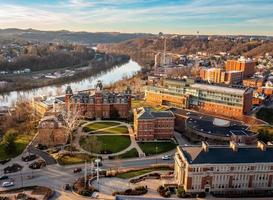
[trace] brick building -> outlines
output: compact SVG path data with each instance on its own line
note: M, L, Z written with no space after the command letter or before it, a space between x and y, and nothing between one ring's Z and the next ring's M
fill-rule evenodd
M246 87L258 88L263 86L264 82L264 79L262 78L249 78L251 79L247 79L243 80L243 85Z
M159 87L154 87L148 86L145 91L145 97L148 102L160 105L164 105L174 107L193 109L205 112L214 114L218 114L229 117L234 117L236 118L246 114L250 113L252 106L253 89L233 88L220 85L216 85L195 83L194 81L190 80L182 81L184 80L164 80L163 86Z
M210 146L206 143L202 142L202 146L179 146L175 155L175 179L178 185L183 186L186 192L212 192L216 193L221 192L240 192L244 193L256 191L272 191L273 185L273 146L267 146L261 142L257 142L257 146L239 146L235 143L231 141L230 146Z
M218 83L233 84L237 84L241 82L242 82L243 75L242 71L225 71L224 69L220 68L202 68L200 71L199 75L201 80L207 81L211 83Z
M131 91L128 87L124 93L111 93L107 91L103 90L101 82L98 82L96 89L93 93L81 92L77 94L73 94L71 87L67 87L65 98L66 109L69 110L77 109L80 116L85 118L92 119L100 119L119 118L126 119L130 117L131 105Z
M50 115L51 116L46 116L42 119L41 120L38 127L38 134L35 140L35 143L38 144L46 145L47 147L51 147L59 145L63 145L66 144L69 136L69 132L67 128L65 126L63 121L60 116Z
M256 62L251 59L240 58L239 60L227 60L225 66L225 70L228 71L242 71L243 73L243 78L247 78L253 76L255 72L255 70Z
M164 139L168 139L173 138L174 134L174 121L175 117L171 111L152 111L151 108L143 107L135 109L134 110L134 129L137 141L138 140L145 140Z

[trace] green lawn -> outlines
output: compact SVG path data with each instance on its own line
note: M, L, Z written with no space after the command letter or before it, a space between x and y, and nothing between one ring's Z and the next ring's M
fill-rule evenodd
M104 131L98 131L94 133L98 134L128 134L128 128L125 126L119 126L117 127L111 128Z
M150 155L159 154L170 151L171 150L175 149L177 145L172 141L168 142L140 142L138 143L140 147L146 155ZM156 149L157 146L157 151Z
M173 170L170 167L166 166L167 167L161 166L162 167L158 166L160 167L153 167L137 170L133 170L126 172L118 174L116 177L124 179L128 179L142 175L148 173L155 171L160 171Z
M84 127L83 130L86 132L95 131L101 129L107 128L113 126L119 125L121 123L111 122L97 122L90 124Z
M32 139L34 136L34 134L26 135L22 134L17 136L15 142L16 148L13 153L14 154L8 155L6 154L4 150L4 148L2 144L0 144L0 160L4 159L11 158L18 156L20 154L21 154L28 144Z
M63 155L61 155L58 157L57 158L58 163L61 165L70 165L84 163L86 160L86 162L90 162L95 159L94 157L87 154L75 154L73 155L67 154Z
M86 146L88 142L87 140L90 139L88 138L92 139L92 137L96 137L98 142L101 146L101 150L93 152L91 153L107 153L105 154L115 153L119 152L125 149L130 146L131 142L130 138L129 136L117 135L103 135L101 136L94 136L82 137L80 140L80 144L82 148L88 150L88 146L87 148Z
M137 150L135 148L131 149L130 151L128 151L125 153L118 156L113 157L116 159L122 159L135 158L139 157Z
M271 124L273 124L273 109L271 108L261 108L256 114L256 116L257 118L265 121Z

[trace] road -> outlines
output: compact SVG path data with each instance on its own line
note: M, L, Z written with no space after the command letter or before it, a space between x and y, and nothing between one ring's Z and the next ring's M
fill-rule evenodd
M15 186L10 188L16 188L24 186L31 186L36 185L45 186L51 188L55 191L55 196L51 199L77 199L75 200L85 199L74 194L63 190L63 185L67 183L71 184L80 177L83 176L83 172L76 174L73 173L73 169L77 167L84 168L84 164L75 165L71 166L65 166L65 167L55 164L46 166L44 169L35 170L31 170L26 165L21 172L14 173L9 175L9 177L14 179ZM103 161L102 169L118 168L143 167L147 167L156 164L172 164L174 160L167 160L165 161L161 159L161 155L157 155L159 156L148 158L139 158L135 159L114 161L108 160ZM172 151L167 154L169 155L173 155L175 151ZM33 179L28 179L27 176L33 176ZM5 188L0 188L0 190L5 190ZM2 184L3 181L0 182Z

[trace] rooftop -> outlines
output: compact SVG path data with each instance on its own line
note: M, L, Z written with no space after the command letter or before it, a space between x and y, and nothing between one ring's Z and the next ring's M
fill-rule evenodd
M235 151L228 146L209 146L207 152L200 146L180 146L179 148L184 155L187 160L190 164L220 164L243 163L268 163L273 162L273 146L268 146L264 151L259 148L255 146L238 146L238 149Z
M210 91L222 93L225 93L237 95L242 95L244 94L246 90L244 89L234 88L222 86L216 85L202 84L194 83L196 84L192 84L191 87L196 89L200 89Z
M138 119L147 119L162 118L160 117L165 118L174 118L174 116L172 112L170 111L152 111L152 109L148 107L142 107L137 109L136 109L138 117Z

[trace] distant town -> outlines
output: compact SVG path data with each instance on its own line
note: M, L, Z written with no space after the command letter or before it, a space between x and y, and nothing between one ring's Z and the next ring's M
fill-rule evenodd
M125 200L134 199L181 199L185 198L200 199L236 198L241 199L262 197L273 198L273 58L273 51L264 52L264 45L272 44L272 37L237 36L193 36L165 35L159 32L159 35L150 35L112 43L97 44L96 48L81 44L45 43L29 44L25 47L13 43L1 46L0 76L7 79L0 81L0 88L5 88L9 82L18 76L31 76L30 80L40 74L35 80L63 78L66 88L55 95L40 95L22 98L11 106L1 106L0 115L1 140L0 147L0 199L13 199L13 195L18 199L80 199L89 198ZM70 51L68 58L81 56L82 60L70 66L54 67L46 72L35 67L35 62L30 66L23 66L19 70L15 65L21 55L21 49L39 49L43 46L46 50L56 48L61 51ZM77 90L66 81L68 77L78 75L76 71L80 69L92 67L96 71L86 75L92 79L98 73L114 67L118 68L131 59L141 65L141 69L136 73L107 84L102 80L97 80L93 86L83 90ZM232 42L254 47L247 50L238 45L236 50L231 47L220 49L215 44L220 41ZM210 44L212 46L198 49L196 44ZM186 51L182 49L189 40L193 43ZM140 40L145 43L146 49L137 48ZM7 70L7 66L14 66L15 70ZM42 57L35 52L38 61ZM194 52L189 52L189 48L195 48ZM74 51L81 52L75 55ZM148 48L148 44L154 44Z

